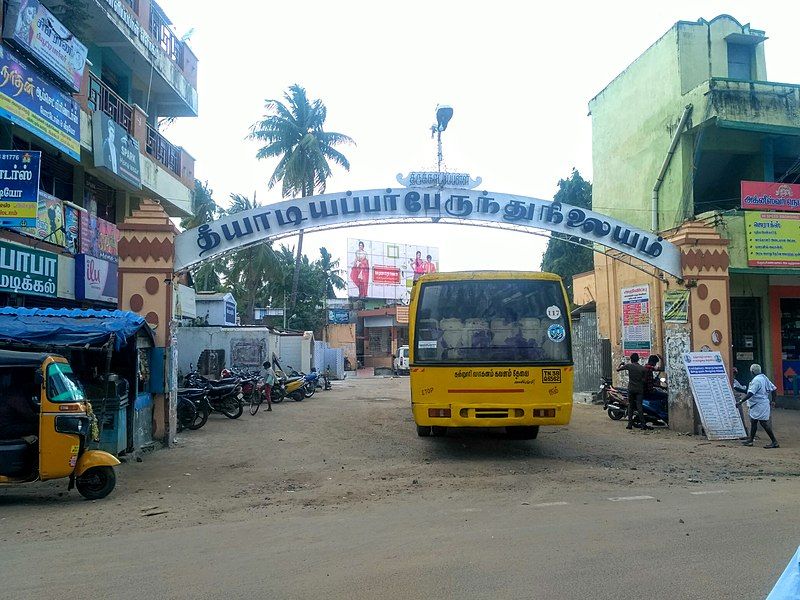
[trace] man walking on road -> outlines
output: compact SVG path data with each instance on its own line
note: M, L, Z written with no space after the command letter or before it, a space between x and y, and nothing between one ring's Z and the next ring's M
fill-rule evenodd
M737 403L737 407L747 400L751 425L749 439L741 443L747 446L752 446L759 423L771 439L771 443L763 447L770 449L780 447L773 433L770 421L771 406L774 402L773 398L777 388L762 372L760 365L754 363L749 369L754 376L749 385L747 393L743 399Z
M634 411L638 411L640 424L641 429L646 430L653 429L646 422L642 403L645 383L645 378L649 371L639 363L639 356L637 352L630 355L630 364L621 363L617 370L619 372L624 370L629 372L628 393L628 422L627 429L633 429L633 417Z

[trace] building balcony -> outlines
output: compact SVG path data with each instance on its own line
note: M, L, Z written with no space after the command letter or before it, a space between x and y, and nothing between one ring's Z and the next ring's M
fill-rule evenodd
M715 118L719 127L779 134L784 133L800 134L800 85L760 81L747 81L719 78L712 78L688 94L705 96L708 106L708 118ZM695 104L695 116L701 113L696 109L700 104Z

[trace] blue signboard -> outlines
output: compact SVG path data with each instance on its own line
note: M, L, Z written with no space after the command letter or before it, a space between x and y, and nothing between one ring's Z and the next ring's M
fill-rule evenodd
M336 324L345 324L349 323L349 311L346 309L328 309L328 319L329 323Z
M9 150L0 150L0 226L7 227L27 227L36 225L38 211L39 184L40 174L41 152L35 151Z
M34 69L6 46L0 46L0 116L25 129L76 160L80 160L80 107L75 101L38 75Z
M226 324L231 324L236 325L236 306L234 303L225 301L225 320Z

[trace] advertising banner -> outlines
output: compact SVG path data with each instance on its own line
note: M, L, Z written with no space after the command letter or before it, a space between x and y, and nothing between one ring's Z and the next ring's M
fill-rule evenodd
M80 106L70 97L61 92L56 86L47 82L7 47L0 46L0 116L25 129L77 161L80 161Z
M14 227L32 225L38 215L38 198L40 174L41 152L33 151L0 150L0 226L7 227Z
M622 339L623 353L627 358L635 352L646 358L651 352L651 330L649 284L632 287L621 289L622 312Z
M34 237L52 244L62 246L66 245L64 205L61 200L44 192L39 191L37 218L34 226L26 227L17 227L11 228L29 236Z
M689 290L670 290L666 292L664 302L664 321L668 323L688 323Z
M64 203L64 218L65 240L65 245L68 251L73 254L79 253L80 249L80 222L82 218L85 219L88 213L68 204Z
M58 285L58 258L56 254L2 241L0 241L0 291L23 294L56 297Z
M746 211L745 218L748 265L758 267L800 267L800 213L790 213Z
M118 299L118 288L117 281L118 275L117 264L84 254L78 254L75 258L76 296L77 300L89 300L116 303Z
M735 398L720 352L693 352L683 354L685 366L696 405L700 414L702 425L709 440L738 439L746 435L742 421L735 403Z
M225 320L226 324L236 325L236 308L236 304L226 301L225 304Z
M34 57L37 61L47 68L74 93L80 91L88 49L67 29L37 0L7 0L7 7L4 22L3 37Z
M118 246L119 234L116 225L89 213L82 213L80 224L80 252L112 262L118 262Z
M92 118L93 124L93 145L94 163L96 167L105 169L117 178L136 189L141 189L141 179L140 148L138 140L129 135L123 127L102 111L95 111Z
M348 271L347 275L348 296L352 298L370 298L408 302L412 283L424 274L437 272L439 263L439 251L437 247L355 239L347 239L347 259Z
M349 323L349 311L346 309L328 309L328 322L334 324L345 324Z
M800 184L795 184L767 182L741 181L741 207L744 209L786 211L800 211Z

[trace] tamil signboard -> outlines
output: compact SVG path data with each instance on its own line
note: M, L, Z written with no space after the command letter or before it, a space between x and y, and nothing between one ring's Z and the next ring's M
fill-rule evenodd
M796 184L769 182L741 181L741 208L765 211L800 211L800 184Z
M31 67L7 47L0 46L0 116L25 129L77 161L80 161L80 107L75 101L38 75Z
M328 309L328 323L335 324L348 324L350 321L350 312L346 309Z
M439 249L431 246L353 239L347 239L348 296L352 298L369 298L407 302L409 298L412 283L422 275L438 271L439 259Z
M127 131L113 119L101 111L95 111L92 118L93 124L93 150L95 166L105 170L135 189L141 189L141 177L140 148L138 140L129 135Z
M624 356L628 357L635 353L645 357L651 353L651 329L649 284L623 288L621 292L622 316L622 343Z
M88 49L46 8L37 0L8 0L3 29L3 37L29 55L52 72L54 76L73 92L80 92Z
M0 150L0 226L7 227L15 227L33 225L38 216L38 207L41 152L34 151Z
M800 213L745 211L745 218L748 265L756 267L800 267Z
M664 322L669 323L688 323L689 290L682 290L670 290L665 293L663 311Z
M482 182L482 178L472 179L468 173L430 171L412 171L405 178L402 174L398 174L396 178L398 182L407 187L445 187L471 189L477 187Z
M58 285L58 258L56 254L16 244L0 241L0 291L20 294L56 297Z
M76 299L83 300L98 301L112 303L118 303L118 275L117 264L84 254L78 254L75 258L75 274L76 282L75 287Z
M737 439L746 435L742 421L735 404L735 398L720 352L693 352L683 354L683 360L697 408L707 437L712 440Z

